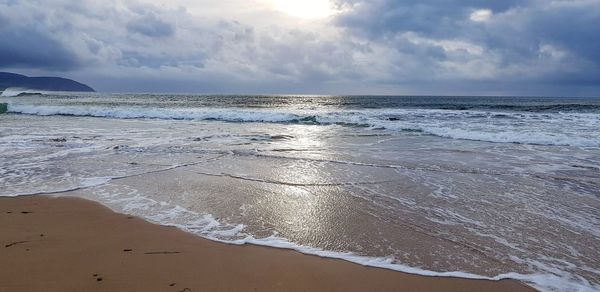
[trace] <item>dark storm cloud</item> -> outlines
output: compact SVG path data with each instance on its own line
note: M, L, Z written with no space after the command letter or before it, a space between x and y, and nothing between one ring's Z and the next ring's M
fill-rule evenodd
M530 9L530 15L523 15L521 21L525 25L529 25L529 30L527 31L531 37L540 41L555 44L577 54L600 66L600 1L590 1L588 5L582 4L577 6L576 2L570 5L562 5L545 9Z
M60 70L67 70L75 68L80 64L77 56L59 40L53 38L52 33L39 25L31 25L14 21L8 10L3 9L3 5L16 5L16 1L8 1L4 4L0 0L0 68L5 67L17 67L36 68ZM41 23L45 19L40 19Z
M174 26L171 24L158 18L156 15L151 13L137 18L131 21L127 24L127 28L130 32L134 33L138 33L150 37L165 37L172 36L175 32Z
M270 5L253 3L263 8L250 13L248 9L235 13L236 7L248 7L247 0L212 1L208 0L175 0L168 2L149 0L0 0L0 69L35 70L42 73L60 71L62 75L73 72L101 90L134 91L175 91L335 93L483 94L572 94L600 95L600 0L514 0L494 1L472 0L331 0L343 10L328 19L301 21L269 9Z
M456 56L450 56L448 48L441 44L442 41L458 41L480 47L482 51L482 56L463 56L465 62L483 57L494 62L495 77L500 83L514 79L521 81L550 82L577 82L580 78L583 83L600 85L600 8L600 1L595 0L567 1L526 0L518 1L479 1L473 0L455 1L433 0L428 1L394 0L375 0L367 1L355 0L353 1L336 1L340 6L353 7L335 19L335 24L345 29L349 32L392 47L400 52L422 59L426 67L433 68L441 62L456 61ZM479 10L488 14L482 19L472 18L472 14ZM422 38L415 42L415 37Z
M347 1L339 0L335 3L343 7L351 4L352 9L336 18L335 22L341 26L348 27L372 37L379 37L386 34L401 31L411 31L431 35L447 37L463 33L461 27L464 20L468 18L471 12L476 9L489 9L496 13L504 12L517 4L526 2L528 0L505 0L501 1L473 0L452 1L446 0L427 0L423 1L411 0L353 0Z
M177 32L173 23L175 18L173 10L162 9L147 4L143 5L136 1L124 2L109 0L100 2L88 0L75 1L59 0L18 0L0 1L0 68L19 68L58 71L86 69L101 66L110 66L126 64L143 67L139 60L148 62L148 66L155 67L163 64L178 64L177 55L163 50L151 50L159 45L149 46L153 41L136 40L133 36L141 36L150 39L169 38ZM137 59L132 59L131 55L138 55Z
M36 68L56 70L62 71L77 68L79 65L79 61L76 55L57 41L42 33L35 31L30 31L23 29L19 30L5 27L0 30L0 38L2 42L0 45L0 68L5 67L15 67Z

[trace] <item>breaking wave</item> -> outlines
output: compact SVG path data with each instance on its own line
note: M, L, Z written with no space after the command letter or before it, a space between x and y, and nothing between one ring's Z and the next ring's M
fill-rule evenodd
M12 87L8 88L7 87L4 91L0 92L0 97L15 97L25 95L39 95L43 94L43 91L39 90L22 88Z
M367 127L376 130L385 130L424 135L432 135L445 138L503 143L588 147L600 147L600 132L597 127L600 122L600 113L552 113L464 111L433 109L375 109L347 110L341 109L327 110L261 109L235 108L185 108L135 107L84 105L69 105L65 106L18 104L8 104L8 112L43 116L58 115L100 117L124 119L149 119L215 121L247 123L292 123L322 125L337 125L355 127Z

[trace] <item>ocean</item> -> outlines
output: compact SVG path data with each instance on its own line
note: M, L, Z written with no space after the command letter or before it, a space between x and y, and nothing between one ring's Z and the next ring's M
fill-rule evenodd
M135 215L156 223L175 226L199 236L231 244L253 244L292 249L319 256L345 259L356 263L424 275L494 279L517 278L543 291L600 291L600 98L345 96L310 96L63 93L0 97L0 103L7 103L8 113L0 115L0 196L43 194L80 197L97 201L119 212Z

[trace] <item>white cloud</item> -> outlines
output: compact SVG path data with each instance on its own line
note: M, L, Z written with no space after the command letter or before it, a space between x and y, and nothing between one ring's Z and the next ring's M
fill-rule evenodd
M493 13L491 10L487 9L481 9L473 11L470 15L470 20L477 22L483 22L487 21L492 17Z
M583 32L598 19L593 0L581 0L574 4L545 4L541 1L526 7L506 2L489 4L489 9L479 9L458 3L441 6L421 1L397 0L350 0L353 5L346 5L344 1L334 1L345 10L328 17L291 17L273 0L173 0L169 1L141 0L72 1L68 0L0 0L0 38L13 40L0 45L0 69L34 70L36 74L73 75L101 90L132 91L169 91L331 93L403 93L409 87L418 92L451 82L468 86L481 80L502 84L527 80L543 80L547 75L557 80L566 72L575 76L584 72L598 72L597 50L593 50L594 42L570 42L575 35L554 22L548 22L544 17L562 17L564 9L587 12L573 22ZM540 40L541 34L555 39ZM47 55L40 51L39 47L46 47ZM327 0L312 0L321 5ZM545 28L554 23L554 29Z

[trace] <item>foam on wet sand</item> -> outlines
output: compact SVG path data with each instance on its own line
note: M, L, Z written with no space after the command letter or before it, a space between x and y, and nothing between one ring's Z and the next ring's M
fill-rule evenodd
M135 217L115 213L97 203L77 198L55 198L43 196L26 196L14 198L0 198L0 220L2 251L0 255L0 291L378 291L533 291L529 287L512 280L493 281L411 275L383 269L369 268L343 261L303 255L293 251L248 245L238 246L215 243L172 228L151 224Z

